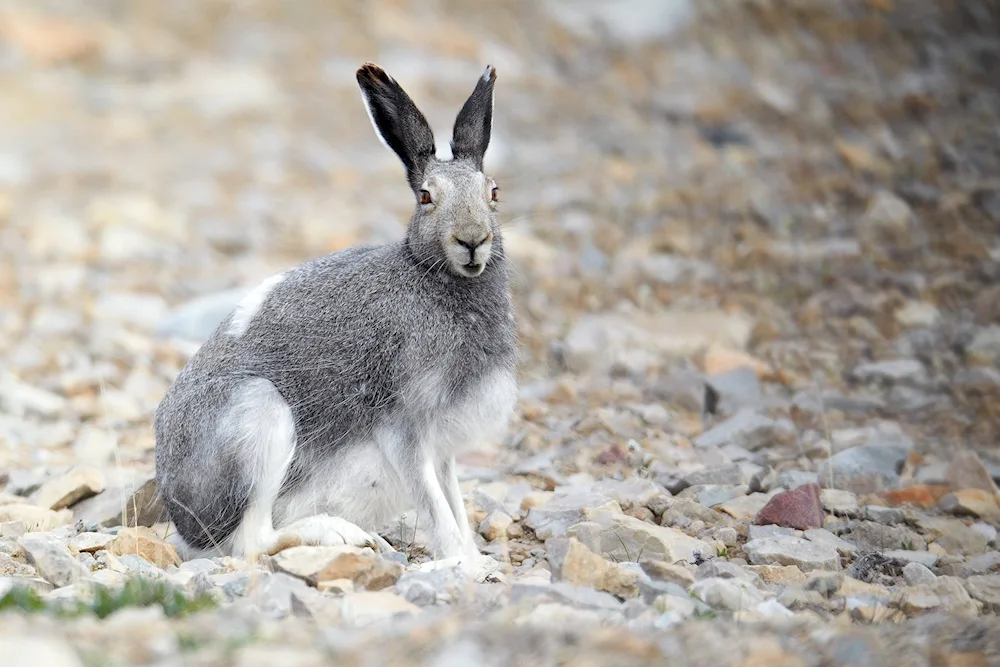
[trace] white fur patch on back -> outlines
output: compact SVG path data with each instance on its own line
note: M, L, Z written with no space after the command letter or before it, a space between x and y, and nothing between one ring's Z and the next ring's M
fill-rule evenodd
M283 272L267 278L243 298L234 310L230 324L226 331L229 335L238 337L243 335L249 327L253 319L260 310L269 294L285 277L287 273Z

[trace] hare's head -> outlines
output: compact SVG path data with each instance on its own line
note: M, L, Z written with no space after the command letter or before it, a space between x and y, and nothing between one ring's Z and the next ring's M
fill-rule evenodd
M357 78L370 119L383 143L396 153L403 163L409 183L416 198L416 205L408 234L409 245L417 260L429 266L440 266L461 277L472 278L484 273L494 255L494 245L499 243L499 229L496 222L497 187L495 182L483 173L483 158L489 143L492 125L493 97L496 74L494 68L488 66L456 118L451 142L453 158L447 161L437 160L433 134L424 116L397 82L378 66L368 63L358 69Z

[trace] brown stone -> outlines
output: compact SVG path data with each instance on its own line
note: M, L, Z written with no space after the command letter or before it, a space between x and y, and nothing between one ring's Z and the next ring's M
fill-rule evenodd
M942 497L949 492L949 487L941 485L915 485L902 489L898 489L881 492L875 495L882 503L889 507L895 507L907 505L928 509L936 506Z
M993 523L1000 523L1000 505L997 494L981 489L973 488L954 491L942 497L939 503L941 509L956 515L977 517Z
M96 54L102 46L103 37L95 27L64 19L24 12L9 12L0 16L0 35L20 49L32 59L47 64L55 64L77 60Z
M118 534L115 540L108 545L108 551L115 555L122 556L128 554L135 555L160 568L165 568L171 565L180 565L180 559L174 547L157 536L151 529L145 527L123 528Z
M79 466L60 476L47 481L33 494L31 499L33 503L39 506L54 510L69 508L81 501L102 492L105 488L106 483L105 476L102 471L91 466Z
M372 591L384 589L394 585L402 574L404 569L402 564L388 561L368 553L345 552L337 556L323 567L315 576L317 583L336 580L349 580L353 582L356 589L363 589Z
M977 454L970 450L961 450L954 454L946 471L946 479L952 490L979 489L994 494L1000 493L989 472Z
M820 496L820 488L816 483L802 485L796 488L776 494L768 502L757 514L754 520L755 525L775 525L803 530L811 528L820 528L823 524L824 514Z

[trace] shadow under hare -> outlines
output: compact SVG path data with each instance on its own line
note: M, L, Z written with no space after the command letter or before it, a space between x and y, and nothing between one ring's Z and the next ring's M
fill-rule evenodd
M517 338L501 232L496 219L497 185L482 169L492 127L495 70L488 66L457 116L452 134L452 160L438 160L431 128L408 94L384 70L369 62L356 71L363 100L380 139L401 159L416 202L404 239L391 244L358 246L329 254L267 279L246 297L192 357L167 392L155 414L157 482L168 512L187 548L253 557L299 544L386 544L373 531L410 507L429 513L436 554L474 569L485 566L473 539L456 475L454 455L472 444L501 437L516 403Z

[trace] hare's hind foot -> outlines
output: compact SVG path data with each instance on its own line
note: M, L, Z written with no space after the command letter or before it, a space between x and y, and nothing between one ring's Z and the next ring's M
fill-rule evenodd
M384 539L377 535L369 533L358 526L342 518L323 514L303 518L277 530L263 547L265 552L271 555L295 546L343 546L369 547L376 551L394 550Z

